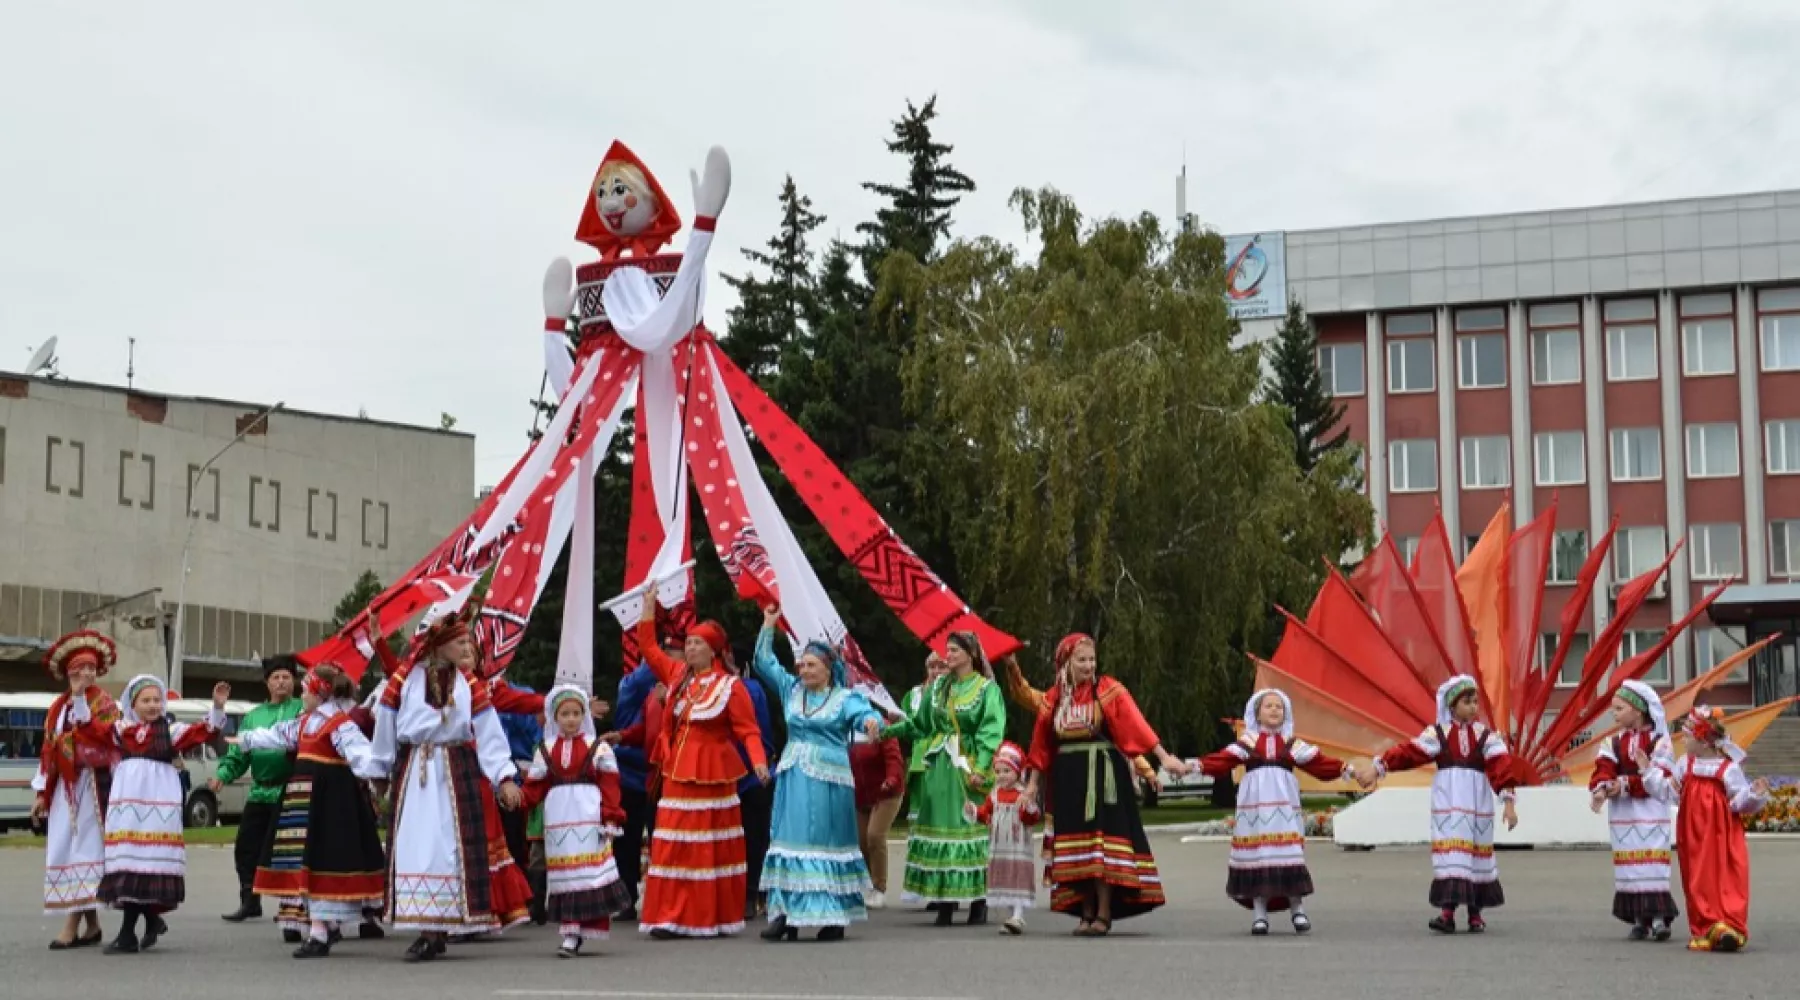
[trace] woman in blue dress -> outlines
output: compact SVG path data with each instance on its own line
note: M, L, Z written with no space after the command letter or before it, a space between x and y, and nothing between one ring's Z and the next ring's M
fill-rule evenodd
M755 649L754 666L762 681L778 693L789 737L778 767L771 838L762 873L769 922L761 937L768 941L796 940L799 927L817 927L819 941L841 940L849 923L867 919L863 893L873 888L859 845L853 778L847 748L858 727L873 735L879 731L880 719L864 695L849 686L845 666L836 650L821 642L809 642L796 660L796 676L789 674L775 657L773 648L781 609L772 606L764 611L764 623Z

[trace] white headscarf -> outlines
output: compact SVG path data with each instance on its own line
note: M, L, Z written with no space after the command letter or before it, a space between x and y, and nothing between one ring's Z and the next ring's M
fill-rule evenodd
M1460 694L1464 688L1480 691L1476 679L1468 675L1456 675L1441 684L1437 690L1436 700L1437 708L1437 722L1440 727L1449 728L1455 721L1452 706L1455 695Z
M1653 738L1658 741L1665 740L1671 737L1664 707L1659 696L1649 685L1637 680L1626 680L1621 683L1621 688L1630 692L1644 703L1648 715L1652 722Z
M545 697L544 706L544 737L548 740L561 736L561 729L555 718L556 711L559 704L566 700L577 700L583 708L582 719L582 734L591 743L596 737L594 722L588 708L590 698L586 690L574 684L560 684L553 687Z
M134 711L133 704L138 694L147 688L154 687L164 695L166 712L167 692L166 686L161 679L149 674L139 674L128 680L122 692L123 697L120 705L122 718L129 725L139 725L143 722Z
M1278 735L1285 739L1291 739L1294 732L1294 721L1291 700L1287 694L1279 689L1267 688L1255 692L1250 698L1245 708L1244 717L1245 732L1254 737L1264 733L1257 718L1260 705L1266 695L1274 694L1280 698L1284 708L1284 720Z

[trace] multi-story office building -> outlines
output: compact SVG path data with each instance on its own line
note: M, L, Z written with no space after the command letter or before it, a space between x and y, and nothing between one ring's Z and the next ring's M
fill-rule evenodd
M1635 619L1623 652L1647 649L1706 593L1724 583L1734 584L1648 677L1660 687L1679 684L1757 637L1780 631L1785 637L1711 697L1725 706L1761 703L1796 692L1796 635L1800 627L1800 191L1286 233L1287 287L1317 321L1322 375L1345 407L1352 436L1364 443L1367 490L1381 524L1408 548L1440 508L1449 531L1465 551L1509 495L1519 525L1558 502L1557 529L1542 622L1552 632L1591 544L1618 518L1613 555L1600 583L1602 595L1659 562L1675 542L1686 542L1663 587ZM1579 671L1579 655L1613 610L1602 598L1586 620L1564 682Z
M0 690L46 688L51 683L36 661L49 642L85 619L110 619L116 639L139 655L133 669L148 669L169 648L189 511L194 511L183 624L184 687L200 697L218 678L254 683L258 656L304 648L322 638L335 605L365 569L389 579L408 568L466 518L474 499L473 438L467 434L281 409L258 422L264 404L172 397L144 391L0 373L0 654Z

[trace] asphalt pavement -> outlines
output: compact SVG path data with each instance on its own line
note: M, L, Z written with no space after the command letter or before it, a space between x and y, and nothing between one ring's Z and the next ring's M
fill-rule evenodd
M1308 847L1318 893L1309 908L1316 930L1298 939L1278 916L1271 937L1250 938L1247 913L1223 897L1225 845L1153 838L1171 904L1149 916L1121 923L1107 940L1074 940L1069 918L1033 910L1025 937L1003 938L996 927L935 929L924 911L888 908L841 943L766 944L750 932L735 940L658 942L641 938L628 923L579 960L557 960L553 928L521 927L498 940L455 945L445 960L422 966L403 965L404 935L377 942L345 941L325 960L296 962L272 925L234 926L218 920L236 896L229 848L190 848L187 903L169 918L171 932L152 953L107 957L95 949L54 953L46 949L56 922L41 916L41 851L0 847L0 997L169 995L188 1000L246 1000L281 997L441 1000L445 998L610 998L614 1000L1038 1000L1185 997L1360 1000L1535 998L1563 993L1586 1000L1665 996L1713 999L1794 996L1795 955L1800 953L1800 839L1752 841L1753 901L1751 950L1734 956L1690 954L1679 943L1631 943L1610 915L1610 857L1602 851L1505 852L1500 863L1509 905L1491 913L1489 933L1441 938L1426 931L1429 858L1422 847L1347 854L1324 842ZM105 915L106 930L117 930L117 915Z

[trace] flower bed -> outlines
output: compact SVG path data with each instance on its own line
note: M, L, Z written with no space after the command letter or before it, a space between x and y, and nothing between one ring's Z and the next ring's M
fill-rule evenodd
M1753 832L1772 833L1800 833L1800 780L1792 777L1776 777L1769 779L1772 790L1771 798L1762 810L1745 818L1745 828Z

